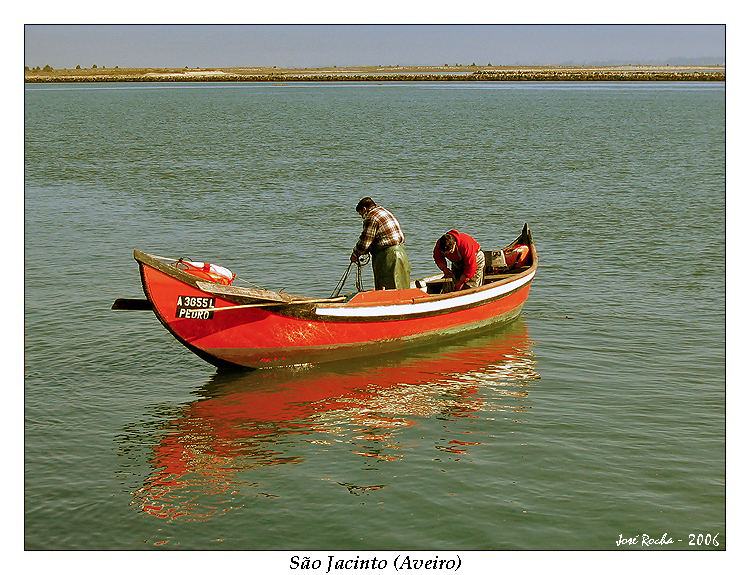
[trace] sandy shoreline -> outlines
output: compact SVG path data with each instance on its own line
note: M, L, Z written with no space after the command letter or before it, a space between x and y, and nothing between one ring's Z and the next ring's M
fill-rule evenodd
M204 81L217 82L263 82L388 81L643 81L725 81L725 66L563 66L555 67L533 66L473 66L433 66L411 67L405 66L335 67L301 69L266 67L192 69L156 68L98 68L25 70L25 83L88 82L196 82Z

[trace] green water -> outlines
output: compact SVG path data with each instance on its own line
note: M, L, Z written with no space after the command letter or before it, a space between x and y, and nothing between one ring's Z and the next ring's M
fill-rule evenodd
M27 85L25 92L25 447L24 537L26 549L409 550L642 550L641 535L672 537L668 550L725 548L725 84L659 83L419 84L333 84ZM219 373L178 344L149 312L110 312L115 297L143 297L133 247L153 254L212 261L265 288L327 297L345 270L361 224L353 206L365 194L390 208L403 225L414 277L433 273L432 246L451 227L473 234L486 250L508 244L528 221L540 253L540 267L521 318L509 326L384 357L294 370ZM712 545L690 545L700 533L713 535ZM621 536L638 538L637 546L616 545Z

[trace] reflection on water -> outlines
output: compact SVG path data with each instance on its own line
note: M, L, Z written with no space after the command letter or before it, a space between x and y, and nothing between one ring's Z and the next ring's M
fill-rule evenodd
M447 428L459 418L476 417L480 412L489 420L501 412L511 412L514 421L530 408L527 383L538 378L525 321L520 320L504 330L478 336L458 338L444 344L385 357L290 370L216 373L198 393L201 398L180 408L177 418L163 425L149 462L153 470L135 496L134 503L143 511L159 517L204 520L232 509L237 494L251 488L257 496L276 497L259 489L252 472L268 466L306 462L313 463L317 456L329 458L343 448L362 457L366 466L408 457L414 440L406 437L403 431L433 418ZM436 449L454 457L464 457L480 441L466 439L434 440ZM355 485L336 481L354 495L382 488L386 485Z

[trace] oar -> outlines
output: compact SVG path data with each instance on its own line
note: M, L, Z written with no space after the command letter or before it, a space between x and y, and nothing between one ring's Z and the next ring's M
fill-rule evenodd
M340 297L319 299L301 300L294 300L286 302L278 302L258 303L224 307L204 308L185 308L189 311L217 311L232 310L261 307L323 303L333 303L345 300L345 296ZM141 299L117 298L110 309L115 310L153 310L153 306L149 300Z
M285 302L256 303L233 306L206 308L184 308L188 311L208 311L212 312L230 310L234 310L251 308L279 306L296 305L320 303L334 303L344 301L347 296L341 296L339 297L318 299L302 300L293 300Z
M140 299L118 298L114 302L111 308L113 310L153 310L153 307L150 301L145 299Z

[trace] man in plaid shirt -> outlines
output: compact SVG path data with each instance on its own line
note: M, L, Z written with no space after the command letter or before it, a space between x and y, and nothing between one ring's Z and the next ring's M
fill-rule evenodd
M372 257L372 263L375 285L375 289L406 289L410 287L410 265L404 246L404 235L399 223L390 211L376 204L370 197L365 197L358 202L356 210L363 219L363 230L350 258L351 262L358 262L360 256L370 253Z

